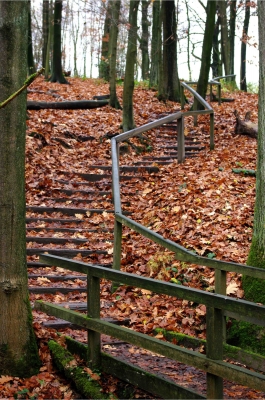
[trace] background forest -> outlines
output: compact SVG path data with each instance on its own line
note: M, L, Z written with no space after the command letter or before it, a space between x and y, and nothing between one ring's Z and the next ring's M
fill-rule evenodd
M64 71L71 71L72 76L79 76L96 78L102 75L98 68L106 58L105 49L108 42L107 33L110 14L107 0L64 0L63 4L62 23L62 63ZM237 74L236 80L239 87L240 83L240 71L242 67L245 71L250 90L256 90L258 80L257 17L255 3L232 0L226 8L226 14L223 19L227 25L227 34L232 46L234 42L235 53L231 52L231 57L234 57L234 67L228 72ZM192 0L178 0L176 2L178 68L180 78L186 80L196 80L199 76L201 53L206 17L206 1ZM136 80L149 79L150 68L152 64L152 56L151 52L153 25L157 23L155 19L156 8L160 1L143 0L140 4L138 15L138 29L137 33L138 45L135 75ZM31 0L31 11L33 54L35 66L39 67L44 64L47 51L46 47L48 34L52 16L52 4L55 0ZM126 53L126 45L128 37L129 7L129 1L123 0L121 4L120 18L116 23L118 27L117 56L117 78L123 78L125 73ZM224 69L221 69L221 24L222 12L219 4L216 18L216 33L218 43L215 48L219 58L219 75L223 75ZM147 63L148 74L141 70L143 61ZM43 17L43 11L49 4L50 13L48 18L46 13ZM245 54L245 44L247 44L247 53ZM104 41L102 40L104 33L106 29ZM52 48L47 53L51 55ZM226 2L220 0L220 4Z

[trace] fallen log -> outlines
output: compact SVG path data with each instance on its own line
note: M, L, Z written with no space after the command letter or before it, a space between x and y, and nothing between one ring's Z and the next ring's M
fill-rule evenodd
M235 134L247 135L253 138L257 138L258 129L258 125L250 121L251 116L251 112L250 111L246 113L245 118L244 120L241 119L236 109L234 112L235 117L236 115L236 119Z
M27 101L27 109L30 110L51 109L60 109L64 110L71 109L92 109L105 106L109 104L108 100L102 100L98 101L94 100L83 100L79 101L73 101L51 102L45 102Z
M240 168L233 168L232 171L233 172L237 174L241 174L251 176L256 176L256 172L255 170L251 170Z

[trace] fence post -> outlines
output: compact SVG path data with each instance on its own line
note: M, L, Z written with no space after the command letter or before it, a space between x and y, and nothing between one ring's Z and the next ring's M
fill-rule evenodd
M208 358L215 360L219 360L223 361L223 320L223 314L222 310L210 307L207 307L207 313L206 318L207 328L206 332L207 346L206 354ZM207 373L207 399L223 399L223 379L220 377L211 373Z
M181 110L183 110L185 105L184 89L184 88L181 84L180 88L181 96Z
M213 85L210 81L210 102L214 101L213 100L213 88L212 87Z
M221 105L221 81L220 84L218 86L218 104Z
M95 318L100 319L100 278L96 277L93 277L91 272L89 271L87 275L87 316L91 318ZM101 342L100 333L96 332L92 330L88 329L87 331L88 341L88 351L87 356L88 364L90 368L96 368L100 367L101 363Z
M226 271L218 270L216 268L215 273L215 293L217 294L226 295ZM222 309L223 319L223 341L225 344L226 340L226 324L225 319L224 312Z
M210 115L210 150L214 150L214 113L213 111Z
M193 110L196 111L198 110L198 102L196 98L194 96ZM194 126L197 126L198 124L197 122L198 116L197 114L194 114Z
M181 116L177 121L177 132L178 150L178 163L183 163L185 160L185 146L184 127L184 118L182 114Z
M121 260L121 253L122 233L122 224L118 221L115 218L114 227L114 239L113 258L113 269L120 270Z

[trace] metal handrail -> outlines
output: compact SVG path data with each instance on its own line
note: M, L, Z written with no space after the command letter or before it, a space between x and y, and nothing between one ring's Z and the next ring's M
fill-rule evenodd
M198 115L207 114L211 115L210 116L210 149L213 150L214 148L214 111L212 107L192 88L185 82L180 82L181 88L181 108L183 111L185 102L184 97L184 89L188 90L194 97L194 102L195 110L190 111L186 111L183 113L183 117L188 116L193 116L194 122L194 126L197 126L197 119ZM206 109L204 110L196 110L197 106L197 102L198 102ZM213 84L222 85L218 82L214 82ZM196 82L189 82L190 84L194 83L198 83Z

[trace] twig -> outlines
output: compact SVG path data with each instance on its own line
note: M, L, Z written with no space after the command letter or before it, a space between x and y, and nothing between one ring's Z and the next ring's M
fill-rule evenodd
M33 82L38 76L44 72L44 68L41 68L41 69L27 78L27 79L21 88L16 92L12 94L9 98L5 100L1 103L0 104L0 109L3 108L17 96Z

